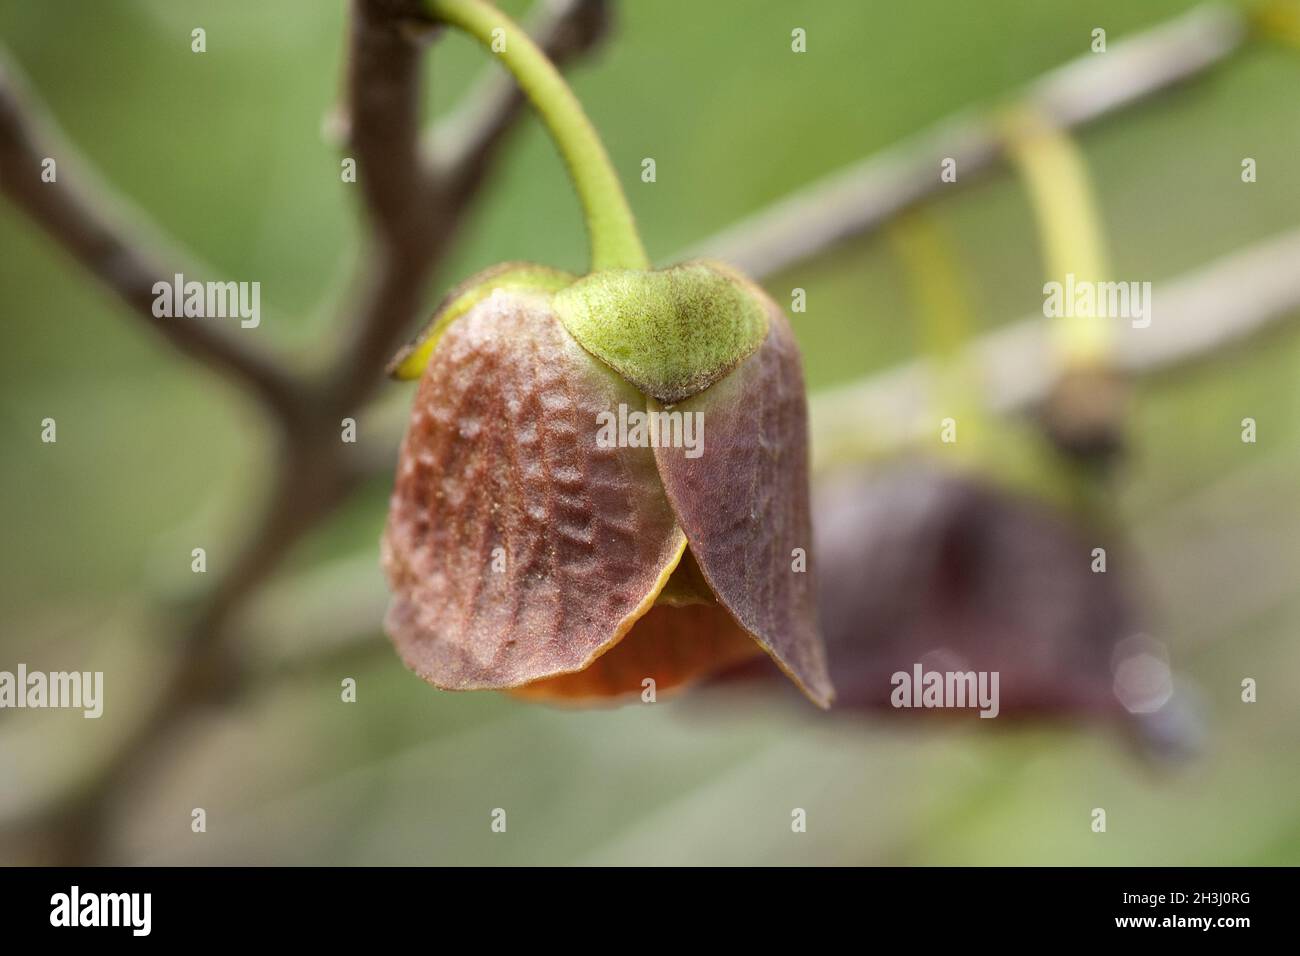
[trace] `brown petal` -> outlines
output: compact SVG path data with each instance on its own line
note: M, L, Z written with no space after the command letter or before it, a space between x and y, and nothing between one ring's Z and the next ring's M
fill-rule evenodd
M431 683L447 689L509 688L583 668L615 644L649 608L683 553L686 541L664 496L650 449L601 448L596 445L597 415L625 403L634 408L644 403L641 394L581 348L558 323L542 296L497 290L446 330L419 386L399 465L384 542L384 564L395 595L385 624L406 664ZM497 556L504 556L504 570L493 570Z
M811 550L806 403L799 351L785 316L776 304L756 290L769 309L770 329L762 347L727 376L703 392L672 407L672 411L703 412L703 442L700 457L687 458L685 448L658 448L656 458L668 497L690 543L690 548L717 598L814 702L828 707L833 695L815 615L815 599L811 570L794 571L794 549Z
M762 653L757 644L722 607L716 604L696 604L680 607L658 604L636 622L628 636L584 670L538 681L510 691L513 695L527 699L577 703L642 693L646 677L654 680L656 694L682 688L721 669L726 669Z

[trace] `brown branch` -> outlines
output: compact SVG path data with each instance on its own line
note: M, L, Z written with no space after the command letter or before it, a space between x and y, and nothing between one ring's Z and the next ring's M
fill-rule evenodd
M461 195L472 193L489 170L508 134L524 110L526 100L518 86L505 71L493 67L466 98L463 106L435 127L428 145L433 167L452 194ZM530 33L553 62L563 65L596 47L611 29L610 8L605 0L560 0L542 5L541 13L530 26Z
M182 352L224 374L260 398L284 424L298 418L296 382L280 363L251 342L249 333L198 321L154 317L154 283L171 280L177 272L193 276L199 271L155 252L153 246L177 247L176 242L150 243L142 234L159 230L131 228L130 222L144 222L144 217L118 197L111 196L104 184L90 182L90 174L78 172L87 168L47 119L38 119L30 101L20 91L15 69L0 60L0 191L49 235L59 246L126 304L133 314ZM42 160L47 157L57 160L57 181L42 182Z
M156 681L158 691L131 719L131 728L85 779L77 782L63 799L50 806L41 820L49 863L101 862L107 850L110 827L121 793L153 769L171 743L183 735L206 709L232 699L245 684L247 647L238 624L245 603L267 580L290 549L340 503L354 487L356 473L343 464L336 430L326 433L319 430L292 433L286 443L275 486L257 516L250 539L236 555L214 589L203 597L185 624Z
M432 181L420 160L419 139L422 81L422 38L408 25L422 16L417 0L353 0L346 85L347 94L346 119L349 146L357 163L358 181L372 228L380 240L396 246L408 241L410 232L418 232L432 193Z
M996 116L974 111L952 117L915 137L834 174L745 219L686 251L684 258L711 257L733 263L755 277L771 276L851 238L871 231L937 193L976 181L1004 158L1003 135ZM1025 90L1017 102L1061 128L1080 127L1209 70L1239 50L1247 34L1244 15L1231 8L1211 3L1121 42L1102 54L1089 53L1040 77ZM957 183L940 181L940 163L946 158L956 159Z
M332 363L325 394L341 414L364 403L381 379L383 369L419 316L427 284L484 181L509 130L521 114L522 100L509 78L493 75L472 97L470 106L433 130L434 141L446 134L452 142L441 152L426 143L426 158L419 153L419 35L411 26L422 22L417 5L396 0L354 0L353 36L349 74L350 135L371 219L380 238L363 282L360 302L347 309L345 323L352 330ZM606 0L561 0L538 24L537 43L561 66L590 49L604 34ZM408 85L402 92L392 89L399 79ZM371 93L375 87L387 91L383 96Z
M420 155L421 78L424 37L414 28L426 22L417 0L353 0L346 82L346 129L373 238L358 298L344 307L344 337L326 376L323 393L333 412L346 413L364 400L398 330L405 328L423 300L424 287L456 223L441 213L440 191Z

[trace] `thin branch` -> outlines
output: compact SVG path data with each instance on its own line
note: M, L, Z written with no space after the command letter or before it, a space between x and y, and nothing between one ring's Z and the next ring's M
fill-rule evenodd
M997 116L969 111L946 120L919 135L811 185L691 248L683 258L711 257L733 263L755 277L770 276L856 236L871 232L902 212L937 193L976 180L1004 158L1003 139ZM1245 16L1231 8L1212 3L1116 44L1104 54L1089 53L1040 77L1025 90L1017 102L1062 128L1075 128L1097 120L1211 69L1239 49L1247 35ZM944 183L939 178L943 159L956 159L957 183Z
M1221 356L1226 349L1262 334L1300 310L1300 229L1275 236L1178 277L1153 284L1151 325L1142 329L1125 322L1117 331L1115 359L1118 370L1131 376L1148 376ZM891 455L939 426L928 416L934 408L928 399L933 373L926 361L916 360L849 385L813 395L812 402L814 466L826 468L852 452ZM1056 384L1059 371L1052 362L1051 322L1039 314L1011 323L979 338L969 348L970 361L979 378L988 407L1004 416L1032 409L1047 400ZM859 438L870 435L870 448L863 448Z
M420 143L424 35L416 28L428 25L418 0L353 0L346 82L346 127L373 239L356 298L345 305L340 321L345 331L324 380L323 397L334 413L349 414L366 399L381 366L393 350L392 340L407 327L423 301L425 286L458 223L442 209L441 192L421 158Z
M493 67L467 96L462 107L434 128L428 147L436 173L453 194L471 194L489 170L508 134L524 110L526 99L515 81L503 70ZM554 0L542 5L529 30L552 62L562 66L596 47L611 30L610 8L606 0Z
M473 97L470 107L434 130L433 137L448 135L455 138L443 153L426 142L427 160L419 152L419 37L412 25L422 22L419 13L403 0L354 0L353 39L349 77L351 113L349 128L360 179L369 182L365 193L372 221L382 239L364 281L361 300L346 311L346 324L352 331L334 359L325 395L341 413L362 405L381 379L383 367L416 321L425 300L425 288L484 181L507 134L521 114L522 102L512 86L501 86L502 78L493 75ZM606 0L560 0L539 23L538 42L560 66L593 47L604 34ZM391 189L391 182L406 182L404 189ZM373 86L388 92L381 96L370 93ZM400 81L406 84L402 91L392 88Z
M78 171L88 168L47 119L41 118L28 98L21 93L15 69L0 60L0 191L68 253L128 306L135 316L181 351L223 373L262 399L283 423L295 420L299 410L294 379L278 360L253 344L248 331L234 331L224 326L184 319L159 319L153 315L154 283L171 280L178 273L197 275L194 268L157 255L143 234L159 232L154 228L134 229L129 223L145 223L144 217L100 183L78 183ZM57 179L53 182L42 181L42 161L48 157L57 160ZM168 240L165 247L175 249L177 244Z
M419 223L431 198L432 180L420 161L419 136L422 93L422 39L409 25L421 17L420 4L414 0L353 0L346 85L347 94L346 117L349 145L357 164L358 179L373 230L384 242L399 245L409 240L411 233L421 231Z
M290 549L352 491L354 474L340 466L337 438L312 438L309 431L303 438L291 437L278 471L277 484L260 510L252 535L190 617L156 681L157 691L133 717L130 729L87 778L77 783L64 799L51 806L44 821L54 863L100 861L105 854L118 797L134 781L148 774L170 744L181 736L206 709L230 699L244 685L246 645L236 623L247 600L264 584Z

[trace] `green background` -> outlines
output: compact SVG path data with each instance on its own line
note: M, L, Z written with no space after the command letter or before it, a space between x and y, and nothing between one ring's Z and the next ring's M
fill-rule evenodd
M1203 753L1175 766L1152 764L1097 727L978 722L936 729L847 714L824 716L783 696L702 695L646 707L571 713L492 696L440 694L406 672L377 630L384 589L376 555L388 488L378 481L301 547L240 627L273 660L345 632L374 638L359 654L269 680L177 737L120 808L112 859L122 862L485 863L1300 863L1300 509L1294 504L1300 465L1300 335L1294 330L1139 388L1120 513L1139 546L1152 621L1206 726ZM0 819L44 802L64 781L102 757L148 693L163 652L155 612L210 582L189 573L190 548L206 546L210 571L228 559L254 519L274 446L255 409L222 380L168 350L9 207L0 207L0 529L0 668L105 670L107 711L99 722L54 712L0 714ZM800 186L972 105L995 104L1044 70L1087 52L1092 27L1105 26L1111 42L1193 6L1184 2L842 2L627 0L610 41L569 75L609 147L654 258L661 261ZM262 282L261 341L311 365L338 332L334 301L347 289L362 242L356 187L339 182L339 153L322 132L340 90L347 10L341 1L89 2L47 0L0 6L0 39L69 138L104 178L223 277ZM1192 84L1092 126L1083 136L1117 275L1161 280L1300 223L1300 50L1260 43ZM842 383L915 354L903 274L886 238L863 238L765 283L780 302L794 285L808 290L808 312L793 316L813 388ZM580 271L586 248L575 201L538 122L525 118L430 295L490 263L522 258ZM1022 187L1005 171L932 207L956 247L977 321L986 328L1040 308L1042 263ZM444 37L431 51L429 114L446 111L490 63L464 38ZM1239 703L1241 677L1260 680L1259 703ZM358 679L358 703L339 702L341 677ZM1259 420L1258 444L1240 442L1240 419ZM1240 183L1241 157L1258 160L1259 182ZM1108 809L1109 833L1090 832L1091 808ZM190 833L190 808L207 809L208 833ZM39 442L42 418L58 420L58 444ZM790 808L808 810L808 833L791 833ZM789 52L794 26L808 31L808 53ZM508 833L489 832L494 807L508 810ZM189 51L193 27L207 29L207 54ZM656 158L657 183L639 181L644 156ZM392 384L385 400L408 403L411 386Z

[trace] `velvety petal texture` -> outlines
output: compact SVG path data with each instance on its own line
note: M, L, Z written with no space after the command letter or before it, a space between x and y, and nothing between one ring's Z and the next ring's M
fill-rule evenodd
M475 305L497 290L517 290L537 292L553 292L575 281L576 277L568 273L527 262L507 262L490 267L465 280L444 296L430 321L415 339L399 351L390 362L387 371L393 377L404 380L420 379L444 331Z
M749 289L768 309L769 332L758 350L708 389L671 407L673 412L702 413L704 439L699 457L690 457L683 447L658 448L655 453L667 496L688 539L691 552L718 600L816 704L828 706L833 697L823 645L816 623L809 490L806 399L800 356L790 326L781 309L756 287Z
M394 595L386 625L405 663L429 682L448 689L510 688L586 668L617 643L649 608L683 554L685 540L665 497L651 448L599 447L595 439L597 416L619 406L644 407L644 397L612 370L584 351L560 325L543 294L497 289L445 329L421 381L400 458L384 542L384 563Z

